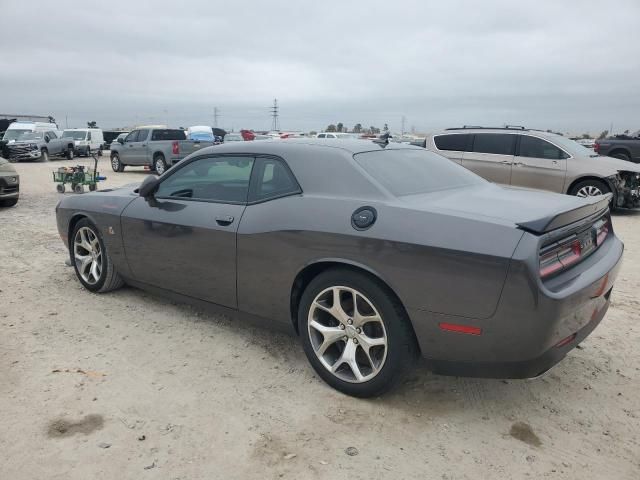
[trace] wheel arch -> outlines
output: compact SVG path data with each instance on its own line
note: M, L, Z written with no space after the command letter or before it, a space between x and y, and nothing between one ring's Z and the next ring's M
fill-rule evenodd
M398 303L401 307L410 323L411 329L415 339L415 332L413 325L404 305L399 296L389 282L378 272L365 265L346 259L341 259L330 258L317 260L307 265L298 272L292 284L290 294L290 317L294 331L299 335L297 321L299 304L304 291L311 281L320 274L328 270L336 268L343 268L365 274L381 284Z
M617 146L607 153L607 156L612 156L617 153L622 153L629 157L630 159L632 158L631 151L627 147L621 146Z
M584 181L596 181L604 184L612 191L610 192L615 192L615 188L610 181L603 177L599 177L595 175L586 175L588 176L583 176L576 179L571 183L567 189L566 193L569 195L576 185Z
M152 156L152 160L156 161L156 158L161 157L166 160L166 157L164 153L160 150L159 150L155 152L154 152Z

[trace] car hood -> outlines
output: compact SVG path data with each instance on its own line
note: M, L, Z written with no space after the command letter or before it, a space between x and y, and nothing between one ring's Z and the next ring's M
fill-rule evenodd
M605 156L601 156L595 157L592 160L599 162L604 165L608 166L615 169L619 171L628 171L633 172L640 173L640 165L633 162L623 160L611 157Z
M402 197L402 201L411 208L479 220L514 226L553 218L559 214L597 204L603 197L582 198L566 195L514 187L504 187L488 183L481 185L463 188L458 188L426 194Z

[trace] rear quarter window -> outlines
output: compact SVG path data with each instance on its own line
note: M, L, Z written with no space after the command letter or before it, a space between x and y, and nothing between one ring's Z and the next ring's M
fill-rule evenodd
M436 146L439 150L452 151L470 151L473 136L469 134L448 134L446 135L438 135L433 138Z
M160 129L156 130L153 130L152 137L151 141L176 140L185 140L186 138L185 131L181 130L173 129Z

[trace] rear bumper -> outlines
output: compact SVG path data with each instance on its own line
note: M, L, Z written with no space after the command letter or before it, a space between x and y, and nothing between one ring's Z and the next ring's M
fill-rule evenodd
M423 354L434 372L442 374L494 378L528 378L538 376L560 361L596 328L609 308L611 291L621 266L623 243L612 235L600 249L578 266L566 277L544 285L531 275L531 268L517 259L511 264L499 305L493 316L487 319L473 319L413 310L409 312ZM474 335L442 330L443 322L480 328L482 333Z

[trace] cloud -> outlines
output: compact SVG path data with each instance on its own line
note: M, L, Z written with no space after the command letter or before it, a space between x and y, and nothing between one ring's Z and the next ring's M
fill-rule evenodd
M222 124L228 128L269 128L268 107L276 96L280 100L282 128L318 129L331 122L400 126L401 116L422 131L454 125L515 123L567 131L602 130L612 122L620 128L639 128L637 113L640 107L640 59L638 55L640 4L634 0L608 2L561 2L546 0L527 4L502 0L434 2L414 1L325 2L291 1L250 2L172 1L79 3L71 0L26 7L21 1L3 1L2 54L0 58L0 105L13 113L51 114L76 126L93 119L105 127L162 121L177 125L212 123L213 106L220 108Z

